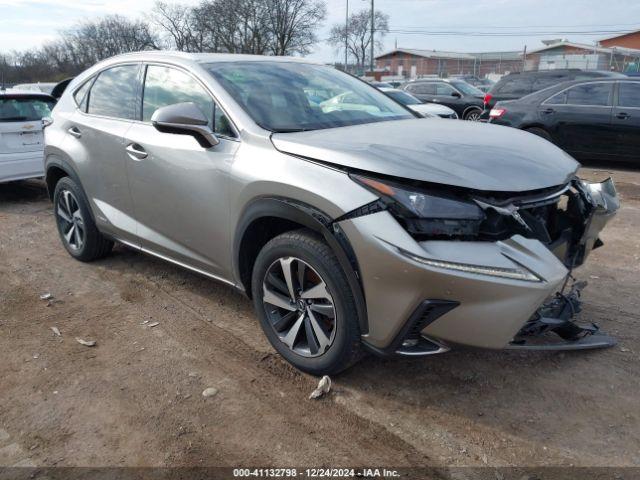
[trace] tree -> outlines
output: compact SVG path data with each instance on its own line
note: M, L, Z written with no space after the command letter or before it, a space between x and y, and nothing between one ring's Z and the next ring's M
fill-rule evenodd
M346 26L337 24L332 27L329 35L328 43L333 46L339 51L344 48L346 40L348 50L351 55L355 57L357 65L364 71L366 66L369 62L370 48L372 39L371 36L371 10L366 10L351 14L349 20ZM382 39L388 33L389 15L379 11L375 11L374 22L374 31L375 39L374 48L380 51L383 45Z
M273 55L290 55L296 53L303 55L309 53L311 46L317 42L316 29L326 16L326 6L322 1L308 0L268 0L268 24L272 38L270 50Z
M179 51L199 51L194 40L194 35L197 34L194 23L194 10L178 4L171 4L161 1L157 1L153 7L151 16L152 22L158 26L168 41L166 45Z

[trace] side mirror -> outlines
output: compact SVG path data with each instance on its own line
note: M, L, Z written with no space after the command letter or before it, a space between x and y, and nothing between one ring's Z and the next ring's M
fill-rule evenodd
M156 110L152 116L151 121L152 125L160 132L177 134L190 135L194 137L203 148L209 148L217 145L219 141L211 129L208 124L208 120L194 102L186 102L166 106Z
M461 94L459 92L455 91L451 93L451 96L457 98L461 98Z

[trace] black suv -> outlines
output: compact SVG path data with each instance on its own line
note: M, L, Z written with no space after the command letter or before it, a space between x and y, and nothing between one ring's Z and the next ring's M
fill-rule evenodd
M418 80L407 83L402 89L410 93L422 101L428 103L434 103L444 105L456 111L458 117L467 120L475 121L479 120L482 112L483 106L484 93L475 87L461 80L435 79L426 79L422 80Z
M559 69L555 70L524 72L513 72L501 78L487 93L484 100L484 110L482 114L482 120L489 119L489 113L498 101L514 100L563 82L577 80L586 80L605 77L626 78L626 75L617 72L601 71L586 71L578 69Z

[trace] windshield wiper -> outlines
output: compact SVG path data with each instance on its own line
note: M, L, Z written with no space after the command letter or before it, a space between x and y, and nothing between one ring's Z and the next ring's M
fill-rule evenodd
M309 131L312 129L302 128L284 128L282 129L278 129L274 130L274 133L289 133L300 132Z

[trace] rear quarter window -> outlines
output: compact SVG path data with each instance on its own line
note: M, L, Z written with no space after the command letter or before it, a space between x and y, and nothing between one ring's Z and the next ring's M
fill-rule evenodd
M518 77L505 80L503 84L496 89L496 93L503 94L526 95L532 92L532 85L533 81L531 78L521 77Z

